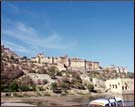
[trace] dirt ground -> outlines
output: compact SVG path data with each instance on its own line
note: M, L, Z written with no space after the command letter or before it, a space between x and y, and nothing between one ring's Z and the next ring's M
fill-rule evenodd
M17 102L24 103L33 104L39 106L46 106L59 105L63 106L66 105L64 106L69 105L84 105L89 104L87 103L95 97L85 96L87 95L83 96L79 95L77 96L52 96L36 97L1 97L1 102Z

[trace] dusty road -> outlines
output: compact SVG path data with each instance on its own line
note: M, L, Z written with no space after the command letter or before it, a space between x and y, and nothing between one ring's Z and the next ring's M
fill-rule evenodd
M5 98L7 97L1 98L1 102L9 102L7 103L11 102L9 103L13 102L24 103L32 104L40 106L41 106L45 105L43 106L58 105L81 105L87 103L88 103L88 98L89 100L88 96L47 96L43 97L27 97L23 98L19 97Z

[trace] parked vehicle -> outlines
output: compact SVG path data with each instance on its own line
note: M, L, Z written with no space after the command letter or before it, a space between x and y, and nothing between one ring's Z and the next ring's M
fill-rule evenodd
M123 106L123 102L121 98L114 97L112 98L101 98L94 100L89 103L89 106Z

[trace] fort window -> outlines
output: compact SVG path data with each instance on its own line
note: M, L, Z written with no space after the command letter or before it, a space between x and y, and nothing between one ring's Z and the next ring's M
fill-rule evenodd
M125 90L127 90L127 86L125 86Z
M117 88L117 85L114 86Z
M122 90L124 90L124 86L122 86Z
M113 87L114 89L114 84Z

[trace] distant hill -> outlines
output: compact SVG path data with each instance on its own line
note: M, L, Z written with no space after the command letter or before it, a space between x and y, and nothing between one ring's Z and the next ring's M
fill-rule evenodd
M67 94L67 90L74 90L72 89L82 90L90 92L93 91L95 92L99 90L101 91L105 90L104 81L111 78L119 78L117 77L126 78L132 78L134 77L134 73L126 73L128 74L123 73L109 72L105 71L99 72L101 71L83 72L79 71L64 70L60 71L55 65L37 64L31 62L26 56L22 57L21 57L14 52L8 48L6 48L3 46L1 46L1 57L2 61L1 68L1 87L2 91L31 91L48 90L52 90L52 92L57 93L62 93ZM95 78L101 82L97 84L99 86L94 86L93 79Z

